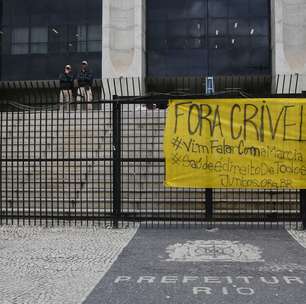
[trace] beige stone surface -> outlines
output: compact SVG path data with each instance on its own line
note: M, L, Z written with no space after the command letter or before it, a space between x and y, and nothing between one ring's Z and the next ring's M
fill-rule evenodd
M297 73L302 75L299 80L298 90L300 91L306 88L306 62L306 0L271 0L272 15L271 18L272 50L272 69L274 75L281 74L293 74ZM288 82L285 86L290 84Z
M106 78L133 77L143 77L145 73L145 0L103 0L103 12L102 65L102 76Z

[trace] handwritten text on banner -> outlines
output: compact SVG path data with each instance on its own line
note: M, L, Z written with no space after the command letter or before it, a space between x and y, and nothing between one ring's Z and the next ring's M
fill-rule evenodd
M166 163L166 185L174 187L217 188L271 188L306 189L306 99L208 99L206 100L170 100L168 109L164 143Z

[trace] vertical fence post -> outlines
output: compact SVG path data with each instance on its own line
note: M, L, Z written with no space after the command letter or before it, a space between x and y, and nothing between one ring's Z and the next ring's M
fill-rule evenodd
M300 209L302 222L302 226L303 230L306 230L306 189L301 189L300 192Z
M113 100L114 100L113 105L113 135L113 213L112 217L113 221L113 227L118 229L118 224L121 217L121 106L118 97L114 95Z
M205 203L206 219L207 221L211 221L213 217L213 201L212 188L206 188L205 193L205 199L206 197Z

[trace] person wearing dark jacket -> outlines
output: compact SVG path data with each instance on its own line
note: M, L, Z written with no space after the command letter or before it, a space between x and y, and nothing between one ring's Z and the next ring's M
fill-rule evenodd
M91 88L93 83L93 76L89 69L88 68L88 62L84 60L81 65L81 69L77 76L78 87L77 94L77 103L81 104L85 102L87 103L87 110L92 109L92 105L93 97ZM77 107L78 109L78 104Z
M60 109L64 111L65 105L65 104L69 104L73 102L73 95L74 77L72 71L72 69L70 65L66 65L63 73L59 75L60 87Z

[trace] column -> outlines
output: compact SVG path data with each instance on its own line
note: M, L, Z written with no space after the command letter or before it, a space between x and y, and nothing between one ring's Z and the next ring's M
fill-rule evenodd
M136 77L145 77L145 0L103 0L103 16L102 59L102 74L103 78Z
M301 74L298 84L298 92L306 89L306 9L306 0L271 0L271 13L272 63L272 72L274 76L278 74ZM281 76L278 91L280 93L283 86L283 79ZM285 90L289 88L289 77L284 84ZM295 87L295 77L293 77L292 84ZM290 89L293 91L294 87Z

